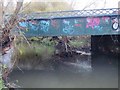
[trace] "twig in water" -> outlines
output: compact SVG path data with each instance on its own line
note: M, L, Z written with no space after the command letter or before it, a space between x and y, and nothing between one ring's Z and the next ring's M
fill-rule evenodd
M18 66L16 67L23 73L24 73L22 69Z

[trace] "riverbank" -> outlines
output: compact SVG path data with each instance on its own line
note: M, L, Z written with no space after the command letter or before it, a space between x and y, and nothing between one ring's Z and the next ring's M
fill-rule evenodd
M81 56L81 58L88 55L87 54L91 54L90 53L90 37L88 36L83 36L79 37L67 37L68 40L69 38L69 43L66 43L62 37L36 37L28 38L29 42L29 44L24 41L25 40L20 41L20 37L16 43L15 54L14 61L16 58L16 64L15 69L18 68L29 70L33 69L38 70L42 70L43 68L50 69L50 70L54 69L54 65L58 63L62 63L67 62L69 61L70 63L75 62L77 62L78 61L74 58ZM89 55L87 56L91 56Z

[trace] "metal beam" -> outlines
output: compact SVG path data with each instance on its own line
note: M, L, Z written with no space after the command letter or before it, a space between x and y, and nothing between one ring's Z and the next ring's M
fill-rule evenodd
M75 16L76 11L62 11L61 13L63 14L64 12L68 14L66 15L66 14L62 16L57 16L56 17L57 13L61 14L59 13L61 12L44 13L45 15L49 15L51 14L52 16L46 18L38 15L39 16L34 16L34 20L33 17L31 20L30 17L27 21L23 21L19 23L19 26L25 29L23 30L22 30L25 34L27 36L59 36L63 35L65 36L88 35L101 35L118 34L116 35L120 34L120 24L119 26L120 15L118 15L118 13L119 9L103 9L98 10L99 12L103 13L101 15L98 15L97 11L97 9L95 10L85 10L83 11L87 13L90 11L93 13L94 11L96 15L92 14L88 16L84 16L85 13L84 14L80 14ZM70 12L74 13L74 15L68 16L67 15L71 13L68 12ZM50 17L54 16L55 14L55 17L53 18ZM40 16L39 17L39 18L36 17ZM106 11L106 14L105 12L104 11ZM42 12L41 14L43 15ZM107 13L108 12L110 13Z

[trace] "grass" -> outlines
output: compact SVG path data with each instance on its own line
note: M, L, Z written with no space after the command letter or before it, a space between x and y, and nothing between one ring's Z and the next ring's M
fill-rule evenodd
M77 48L86 46L88 43L85 39L83 40L78 40L80 39L76 40L70 41L70 45Z
M23 64L28 63L35 65L46 61L49 60L54 53L54 47L51 45L44 45L44 43L38 43L32 42L31 45L31 47L27 46L29 45L25 43L21 43L17 45L17 48L15 52L17 56L16 58L18 61L18 62Z
M3 87L4 89L3 82L3 81L1 77L0 78L0 90L2 90Z

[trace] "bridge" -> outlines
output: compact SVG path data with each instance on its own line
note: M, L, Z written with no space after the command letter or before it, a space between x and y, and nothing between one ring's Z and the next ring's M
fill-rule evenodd
M119 26L120 20L120 8L114 8L110 9L102 9L86 10L82 10L66 11L48 12L34 13L30 13L30 14L26 16L26 20L21 20L19 23L19 27L21 27L21 31L24 32L25 36L31 37L32 36L68 36L86 35L119 35L120 33L120 24ZM24 16L24 13L23 15L21 14L20 16Z

